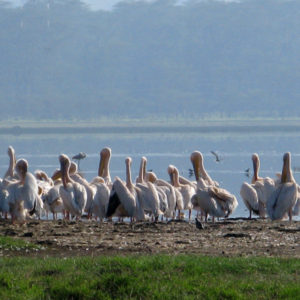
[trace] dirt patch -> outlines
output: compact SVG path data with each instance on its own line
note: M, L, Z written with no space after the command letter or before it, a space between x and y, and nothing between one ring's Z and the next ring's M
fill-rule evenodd
M11 224L9 220L0 219L0 235L24 240L40 246L36 249L12 249L0 249L0 256L55 256L64 257L82 255L116 255L161 253L162 254L197 254L217 256L221 255L228 256L261 256L300 257L300 247L299 243L300 233L300 224L298 220L291 223L285 221L275 222L259 219L249 220L238 218L240 219L229 219L215 223L204 223L204 229L198 229L194 222L177 221L153 223L147 222L131 224L127 223L117 223L109 222L101 223L94 221L66 221L62 220L54 221L31 221L21 226Z

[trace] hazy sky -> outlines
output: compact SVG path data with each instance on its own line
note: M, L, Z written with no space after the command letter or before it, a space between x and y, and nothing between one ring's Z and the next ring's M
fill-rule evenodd
M100 10L98 9L105 10L111 10L115 4L116 4L122 1L127 2L134 2L141 1L150 2L159 1L157 0L80 0L83 2L87 4L91 9L96 10ZM6 1L11 3L15 6L21 6L29 0L6 0ZM239 0L217 0L215 1L232 2L239 2ZM183 4L189 0L176 0L177 4Z
M116 3L123 1L121 0L80 0L84 3L85 3L92 9L99 10L97 9L107 10L111 10ZM15 6L21 6L29 0L6 0L6 1L11 3ZM145 1L149 2L153 1L157 1L155 0L142 0ZM137 0L135 0L126 0L129 2L133 2ZM179 2L183 2L186 0L179 0Z

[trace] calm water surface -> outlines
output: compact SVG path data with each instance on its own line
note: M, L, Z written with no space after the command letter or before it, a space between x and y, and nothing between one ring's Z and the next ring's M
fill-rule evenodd
M278 133L274 132L262 133L241 134L236 132L221 134L200 134L187 132L178 134L164 132L152 134L128 134L124 135L116 134L107 135L103 134L89 135L47 135L1 136L0 155L0 178L4 175L8 165L7 147L11 145L15 148L17 159L21 157L27 159L30 165L29 171L33 172L37 169L41 169L51 175L55 169L59 168L58 155L62 153L72 156L80 152L84 152L88 155L80 164L80 169L85 176L89 180L96 176L99 162L99 153L102 148L107 146L112 149L111 168L111 177L118 176L125 179L125 159L128 155L133 158L132 173L134 179L137 175L141 156L146 156L148 160L147 170L152 169L159 178L168 180L167 168L169 164L175 165L183 176L188 177L191 166L189 157L192 151L198 150L203 153L205 167L213 179L218 181L220 185L236 195L239 205L232 217L248 216L248 212L245 207L239 194L240 187L243 182L251 180L244 174L247 168L252 169L251 155L256 152L260 155L261 163L260 175L274 177L275 173L281 171L283 153L288 151L292 152L292 167L300 167L300 134L294 132ZM217 163L210 151L215 150L221 157L221 162ZM294 174L296 180L300 183L300 172Z

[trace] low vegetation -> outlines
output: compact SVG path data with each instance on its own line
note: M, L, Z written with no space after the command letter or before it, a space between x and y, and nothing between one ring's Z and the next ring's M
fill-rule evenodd
M0 263L0 299L7 299L68 299L120 299L131 298L180 299L270 299L300 299L300 259L263 258L257 257L244 258L208 257L188 255L171 256L154 255L152 256L143 256L113 257L109 256L95 257L51 258L1 258Z
M15 251L30 250L41 249L41 246L33 244L29 242L27 242L21 239L16 239L9 237L1 237L0 235L0 254L2 250L3 251Z

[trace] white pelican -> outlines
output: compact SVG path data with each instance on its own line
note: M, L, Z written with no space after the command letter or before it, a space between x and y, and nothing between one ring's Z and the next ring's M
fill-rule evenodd
M174 188L168 183L172 188L171 190L167 185L166 186L163 180L158 180L156 175L155 173L151 171L152 172L146 172L145 177L145 181L153 183L158 192L159 196L160 204L160 209L163 213L166 218L172 217L175 212L175 202L176 204L175 193ZM171 214L169 204L171 205L171 211L173 207L173 211ZM164 184L158 184L159 182ZM162 215L162 219L163 221L163 217ZM173 206L172 205L173 202Z
M48 190L43 196L42 198L47 209L47 211L50 211L53 215L53 220L57 219L57 213L59 213L63 214L64 212L64 206L62 198L61 199L59 191L61 184L56 184ZM48 219L48 214L47 217Z
M62 185L61 177L61 175L59 180L57 180L53 181L53 179L48 177L48 176L45 172L38 170L39 171L35 171L35 175L38 180L38 184L43 190L42 197L44 204L45 209L47 212L47 219L49 210L53 215L53 220L57 219L57 213L59 213L63 214L64 212L64 205L59 193L60 186Z
M110 190L108 186L102 177L95 177L90 184L94 186L95 186L96 190L94 197L92 208L92 212L95 216L100 218L100 221L104 218L106 217L106 212L108 207L110 194Z
M91 216L94 199L95 193L96 195L97 190L96 186L94 184L90 184L78 171L78 167L76 163L72 161L70 163L69 174L70 178L74 181L80 184L85 188L87 196L87 199L85 207L85 213L86 211L88 215L88 219ZM54 180L61 178L62 174L61 175L61 170L56 170L52 177L53 181Z
M110 163L111 153L111 149L108 147L106 147L102 149L100 153L100 159L98 171L98 176L102 177L105 181L105 182L111 189L112 184L109 167Z
M169 165L168 169L168 173L170 177L172 185L181 193L184 205L183 209L188 210L189 212L189 221L191 217L192 204L191 201L192 196L196 193L195 189L192 185L188 184L181 184L179 181L179 174L178 170L175 166L171 165Z
M214 222L214 217L226 217L230 215L236 208L238 204L236 197L224 189L217 187L214 185L206 185L207 180L204 182L200 176L202 157L200 152L196 151L191 154L191 161L193 166L198 188L197 188L196 193L192 198L191 202L196 210L202 210L205 215L205 221L207 221L207 216L208 214L212 216ZM212 179L210 183L214 183Z
M146 181L149 181L153 183L156 187L157 188L163 190L166 195L167 199L167 208L165 212L164 210L164 214L167 219L170 218L175 218L176 198L175 188L168 182L162 179L158 179L155 173L153 172L147 172L146 175ZM183 200L181 204L181 210L183 207ZM181 199L182 201L182 196Z
M16 163L15 152L13 147L9 145L7 152L7 153L9 157L9 165L7 170L0 184L0 210L4 215L5 219L6 218L9 211L9 205L7 201L8 192L7 190L7 186L13 182L18 182L19 180L16 173L14 172Z
M111 149L108 147L104 147L100 152L100 159L98 169L98 176L94 177L90 183L95 189L95 193L93 202L92 207L92 213L101 220L106 217L106 212L108 208L110 193L112 186L111 178L109 169L109 165L111 156Z
M41 214L43 209L43 203L38 192L38 186L35 178L28 170L28 162L24 159L19 159L16 163L15 169L18 176L20 178L19 181L13 182L7 185L8 196L7 199L9 207L10 212L12 216L12 222L19 220L24 221L27 214L28 213L32 214L35 213Z
M203 183L206 186L214 186L218 187L219 185L217 181L212 180L205 168L204 165L203 161L203 157L202 153L198 151L194 151L192 155L196 156L197 158L197 166L199 174L199 179L197 182L198 186L200 183L200 187L203 187ZM201 177L201 181L200 179Z
M86 190L83 185L80 184L71 179L69 175L70 159L65 155L63 154L59 156L59 160L61 167L61 171L63 184L64 185L60 186L59 192L64 204L65 209L74 216L79 217L83 214L87 200L87 195Z
M249 219L253 218L252 217L252 210L256 214L262 217L265 217L265 209L267 200L275 189L275 185L274 180L268 177L264 178L259 177L258 173L260 167L260 163L258 154L254 153L252 156L253 168L254 171L251 185L246 182L243 183L240 190L240 194L243 200L245 205L249 210Z
M130 217L132 221L134 217L138 220L144 220L145 218L143 209L138 197L139 190L135 188L132 182L131 177L131 158L127 157L125 161L126 167L126 184L118 177L115 178L110 195L108 208L107 210L106 217L111 217L112 215L116 215L120 217Z
M160 204L159 195L157 190L152 182L146 182L144 179L144 172L147 161L146 157L142 157L141 159L139 176L137 179L136 187L140 188L139 189L138 192L138 196L140 200L140 202L145 212L146 212L153 215L156 221L158 218L158 216L163 214L161 210L160 209Z
M271 195L267 202L267 210L269 217L273 220L282 219L287 213L291 222L292 218L292 210L297 200L298 192L298 188L292 173L291 166L291 154L288 152L283 155L283 165L280 184L277 186L275 190Z

